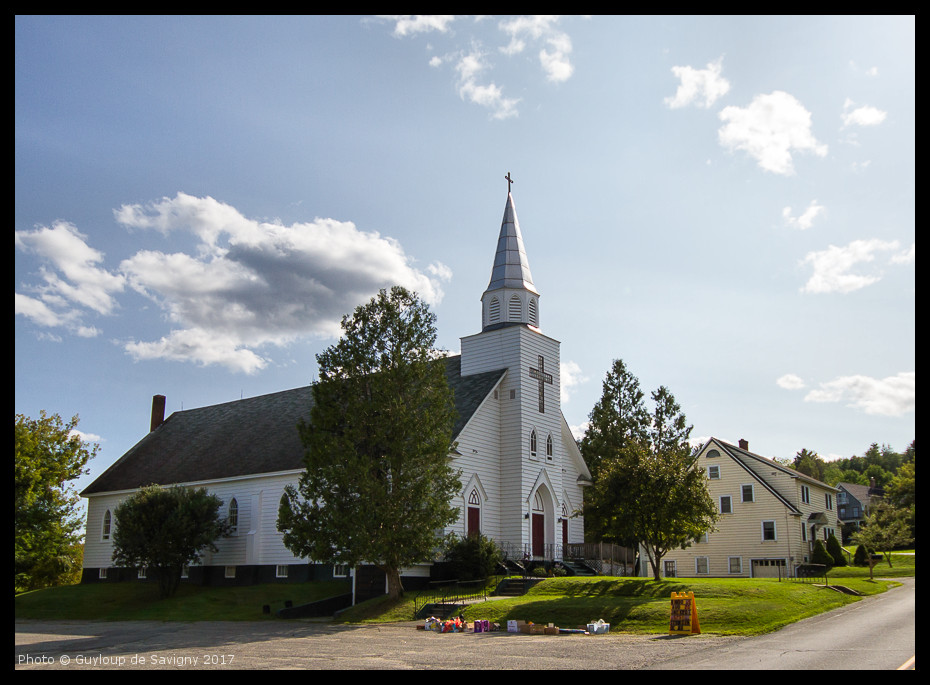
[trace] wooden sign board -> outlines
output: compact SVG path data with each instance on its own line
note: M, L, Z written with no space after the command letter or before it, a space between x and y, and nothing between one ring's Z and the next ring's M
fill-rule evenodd
M700 629L696 604L693 592L683 593L671 592L671 613L669 634L700 634Z

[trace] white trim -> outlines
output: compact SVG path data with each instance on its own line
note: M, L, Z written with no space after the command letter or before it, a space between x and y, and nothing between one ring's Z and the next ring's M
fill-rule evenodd
M728 571L727 571L729 575L735 575L743 573L742 564L742 556L728 556ZM732 570L732 560L737 560L739 564L739 567L737 571Z
M695 562L695 575L709 575L709 556L698 556L694 558ZM705 569L701 572L699 565L698 566L700 560L703 560L705 565Z
M768 542L778 542L777 527L776 520L769 519L767 520L761 520L761 540L763 543ZM773 536L770 540L766 538L766 524L770 523L772 527L772 532Z
M750 483L741 484L740 488L741 496L741 503L755 502L754 491L754 484ZM746 499L744 489L748 486L750 489L750 499Z
M244 480L251 480L262 478L285 475L300 475L304 473L305 469L297 469L283 471L254 473L241 476L234 476L223 478L195 481L190 481L174 483L166 483L165 487L169 486L188 487L198 487L211 484L220 483L225 483ZM135 494L143 485L136 488L120 490L98 492L87 494L81 494L80 496L88 499L96 497L127 494Z

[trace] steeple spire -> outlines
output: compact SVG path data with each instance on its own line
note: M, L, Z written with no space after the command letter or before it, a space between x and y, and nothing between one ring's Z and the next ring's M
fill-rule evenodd
M511 324L526 324L538 328L538 302L539 294L534 284L526 253L510 187L513 182L508 172L508 194L500 230L490 281L482 297L483 329Z

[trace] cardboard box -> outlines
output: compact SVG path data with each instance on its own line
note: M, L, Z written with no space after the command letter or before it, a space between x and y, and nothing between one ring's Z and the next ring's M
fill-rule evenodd
M520 627L520 632L526 634L532 634L536 635L545 634L546 627L541 625L531 624L525 624Z
M516 633L517 632L521 632L521 627L526 625L526 622L521 620L507 620L507 631Z
M609 632L610 627L610 623L599 623L597 624L591 623L587 625L588 632L592 634L605 634Z
M544 634L549 635L558 635L560 630L558 627L550 626L546 626L544 629Z

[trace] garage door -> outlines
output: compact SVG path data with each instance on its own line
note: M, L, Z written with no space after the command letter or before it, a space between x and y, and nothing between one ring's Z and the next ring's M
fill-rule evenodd
M786 564L784 559L752 559L752 577L757 578L776 578L786 576Z

